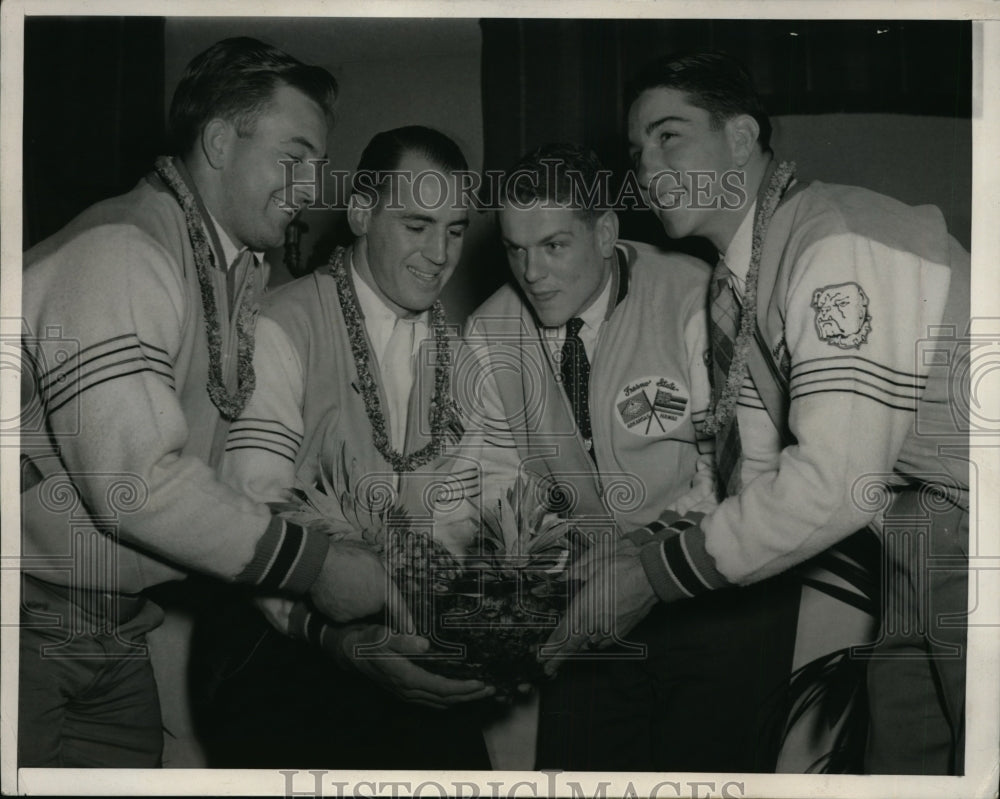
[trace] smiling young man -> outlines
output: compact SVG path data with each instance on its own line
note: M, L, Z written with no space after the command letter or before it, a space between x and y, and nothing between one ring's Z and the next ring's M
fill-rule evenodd
M376 134L361 156L347 213L355 242L335 251L328 266L277 290L269 299L257 326L257 388L244 413L231 427L222 475L261 502L286 499L290 488L330 480L337 495L351 494L359 515L344 522L355 527L375 514L388 494L418 519L437 511L424 505L428 485L444 472L468 502L476 499L479 483L474 469L454 468L448 452L462 434L458 417L435 415L433 407L449 408L444 391L454 353L438 298L457 266L470 217L459 195L456 173L469 168L458 146L443 133L421 126L409 126ZM211 636L211 646L223 663L240 663L239 670L220 682L213 702L212 765L230 767L284 766L365 769L484 769L490 767L477 718L461 706L492 695L493 689L476 680L452 680L428 672L407 657L425 650L426 640L389 631L380 620L348 626L332 625L311 607L278 598L258 603L264 617L244 603L236 603ZM359 653L362 645L376 646L377 652Z
M142 595L144 589L197 572L267 590L309 595L330 614L345 620L376 612L385 604L385 571L376 557L340 547L271 515L269 509L219 481L214 471L223 453L228 423L240 414L253 386L251 309L268 280L260 249L280 245L291 217L288 179L281 160L323 156L336 85L332 75L251 38L220 41L191 61L175 92L169 119L173 157L164 157L130 193L98 204L24 255L23 299L27 372L22 382L24 407L45 419L43 429L24 431L21 505L25 564L20 660L19 766L150 767L160 764L164 724L144 637L163 620L163 612ZM65 568L75 535L90 536L92 548L75 552L71 573ZM165 654L167 664L184 660L186 645Z
M565 512L585 534L595 533L595 551L668 511L679 513L715 507L712 444L701 428L708 405L706 293L709 269L694 258L619 239L617 215L598 192L590 197L590 188L601 185L602 167L594 154L580 146L553 144L537 149L510 171L498 220L514 283L501 288L469 318L466 337L482 368L470 418L478 419L486 501L507 488L521 469L539 474L566 502ZM767 697L788 673L788 654L763 642L787 640L791 606L782 585L769 582L739 598L725 597L697 608L661 606L633 630L620 628L614 651L568 662L554 680L541 686L536 768L599 771L758 771L773 768L776 748L762 721Z
M881 633L867 663L870 720L864 769L870 773L961 774L964 743L965 631L968 542L968 409L962 371L948 368L968 354L969 256L948 234L940 211L930 206L913 208L861 188L793 181L793 165L776 163L769 148L770 125L747 73L727 55L707 53L661 59L638 77L628 115L630 145L641 185L648 187L650 204L670 236L699 235L711 241L722 256L712 284L713 411L707 425L715 434L722 504L705 514L667 514L640 534L651 537L638 555L620 557L585 588L567 626L594 622L582 608L600 601L612 617L734 586L748 586L821 555L821 563L838 568L841 578L826 582L841 605L811 624L815 631L834 627L840 613L878 598L843 547L869 525L884 538L885 575ZM731 185L743 185L746 201L736 209L723 197ZM587 641L579 633L563 641L564 652Z

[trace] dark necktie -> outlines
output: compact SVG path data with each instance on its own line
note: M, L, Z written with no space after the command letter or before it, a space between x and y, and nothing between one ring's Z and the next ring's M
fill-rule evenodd
M592 458L594 458L588 396L590 367L582 339L578 336L583 324L582 318L574 317L566 323L566 338L562 348L560 363L560 371L564 387L572 408L578 428L585 441Z
M726 385L727 379L734 353L734 344L740 320L740 307L730 282L731 273L721 258L713 275L711 290L711 314L710 327L713 395L717 403ZM735 410L733 416L716 434L716 464L718 479L717 491L720 499L738 494L740 489L740 465L742 454L738 421Z

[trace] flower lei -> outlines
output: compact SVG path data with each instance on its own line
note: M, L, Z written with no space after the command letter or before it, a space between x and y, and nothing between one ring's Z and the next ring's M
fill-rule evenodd
M210 271L215 267L215 256L205 234L203 220L194 198L169 157L161 156L155 161L155 171L175 196L182 208L193 251L203 306L209 355L209 375L207 389L212 402L226 420L232 421L240 415L254 390L256 381L253 362L255 324L259 309L253 301L256 272L251 273L250 281L237 314L237 390L232 394L227 391L223 374L221 354L222 341L217 304Z
M704 424L704 431L712 436L726 427L735 415L739 392L747 370L747 361L756 323L758 282L764 237L772 217L795 173L795 162L781 162L770 177L764 197L758 200L753 228L751 257L745 283L739 329L734 344L734 353L721 395L714 400Z
M431 306L431 326L436 344L435 389L430 410L431 441L421 449L405 456L391 447L377 386L370 369L370 355L361 317L344 263L345 248L337 247L331 256L329 269L336 283L338 296L348 332L353 357L360 384L360 389L372 431L375 447L396 472L407 472L416 470L440 455L445 446L448 431L457 425L457 413L450 395L451 351L447 335L445 313L439 300Z

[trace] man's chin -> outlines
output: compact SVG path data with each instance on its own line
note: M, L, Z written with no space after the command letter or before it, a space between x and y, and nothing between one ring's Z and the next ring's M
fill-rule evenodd
M676 216L676 212L660 210L656 215L667 235L671 238L676 239L683 238L691 234Z
M286 232L293 218L283 214L281 220L270 220L271 224L255 231L254 241L248 242L248 246L254 251L261 251L279 248L285 246Z
M390 301L400 309L408 316L417 316L429 310L439 298L441 292L426 292L419 295L412 293L405 297L395 298L389 297Z
M541 325L548 328L557 328L563 326L568 321L568 317L559 316L548 314L539 313L537 309L534 309L536 317Z
M248 247L252 250L257 252L270 250L284 247L285 243L284 229L279 233L267 236L261 236L258 240L248 243Z

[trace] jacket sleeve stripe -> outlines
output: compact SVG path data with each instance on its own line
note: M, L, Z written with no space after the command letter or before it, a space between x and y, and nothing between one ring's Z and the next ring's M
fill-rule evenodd
M254 417L241 417L234 422L231 429L239 429L243 426L252 422L265 427L272 426L282 430L295 440L302 441L302 434L298 432L277 420Z
M257 445L249 445L231 446L227 444L225 452L230 452L248 449L266 452L280 457L294 464L295 458L284 451L277 449L273 449L267 446Z
M285 439L289 442L288 446L293 446L296 450L302 442L302 436L291 435L281 431L272 429L262 426L253 426L234 422L230 429L230 436L238 435L255 434L268 440ZM253 435L247 435L247 437L253 438ZM276 440L275 443L281 443Z
M815 394L830 393L849 393L864 397L892 409L902 411L914 411L916 406L916 400L907 405L901 405L895 404L882 397L878 396L854 389L848 388L837 388L835 389L830 389L807 392L801 392L792 395L792 399L798 399Z
M704 532L699 525L705 514L700 513L691 513L677 521L668 528L666 537L648 539L640 548L640 559L647 577L657 595L664 601L671 601L681 598L695 596L710 590L725 587L731 584L716 568L714 560L706 550Z
M303 544L305 531L299 526L286 521L283 539L272 564L259 583L260 587L265 590L275 590L280 589L285 577L298 557Z
M133 333L112 338L84 349L44 373L39 379L40 392L51 412L60 408L87 390L115 378L128 376L148 371L158 375L166 380L170 388L174 389L174 379L170 362L159 356L164 350L141 341ZM95 380L94 376L118 370L108 378ZM146 368L138 369L132 368L135 363L144 363ZM37 370L40 364L33 358Z
M247 442L254 441L261 442L267 446L264 448L277 448L286 450L294 456L297 452L299 442L288 441L273 437L266 431L255 431L253 432L242 430L235 435L230 435L228 442ZM227 452L232 448L227 445Z
M803 375L817 370L813 369L803 370L807 366L811 366L815 364L834 364L830 368L865 369L865 367L853 365L854 362L865 364L878 370L909 379L920 379L920 375L892 368L866 358L854 355L845 355L830 357L804 360L792 365L791 374L793 380Z
M664 555L662 542L655 540L642 545L640 549L640 560L645 573L657 596L663 601L667 602L690 597L690 593L686 591L671 569Z
M59 372L68 372L79 368L80 363L101 355L91 356L81 362L84 355L100 348L109 346L128 339L138 340L134 333L127 333L104 340L84 347L61 363L55 365L42 374L41 378L43 382Z
M258 543L254 557L241 574L237 577L237 581L257 585L266 590L280 590L295 594L301 594L307 592L321 570L329 546L326 534L312 532L275 516Z
M702 584L709 590L728 586L729 582L716 570L714 559L710 556L705 548L705 538L703 532L693 520L691 526L682 532L678 537L683 554L691 566L693 573L697 575Z
M668 568L678 582L691 597L706 591L710 588L701 578L693 567L683 546L681 535L675 535L665 539L662 544L663 558Z
M828 378L800 384L793 387L792 392L793 397L802 394L805 389L823 386L819 391L856 388L863 386L887 398L917 401L922 392L922 388L913 387L909 393L904 393L876 384L871 381L855 378Z
M815 370L795 377L791 382L792 388L804 385L811 385L817 383L854 380L863 381L873 381L888 391L895 389L909 389L915 391L921 391L926 385L927 379L915 376L906 382L888 379L884 376L869 370L840 367L832 368ZM812 375L807 380L806 375Z
M104 383L117 379L146 372L150 372L166 378L171 381L170 387L173 391L172 376L163 375L162 373L148 366L144 366L141 368L118 374L112 375L83 387L73 393L54 406L47 407L47 412L50 414L54 413L78 397L78 396L86 391Z
M82 370L90 364L115 355L136 350L137 356L159 363L172 371L168 353L160 348L141 341L134 333L114 337L82 349L65 360L49 369L41 375L40 382L46 391L51 390L53 381L63 382L72 378L73 373ZM93 352L109 345L115 348L102 352ZM131 341L126 346L114 346L124 341ZM158 355L167 355L166 360ZM150 354L146 350L152 350L154 354ZM91 354L84 358L87 353Z
M87 390L108 380L145 371L153 372L163 377L173 386L173 376L152 365L143 357L133 357L113 363L104 364L80 376L77 380L62 387L50 395L47 400L49 404L63 404L67 399L60 400L60 395L71 392L68 396L70 400ZM104 379L88 383L94 375L104 373L110 370L123 368L138 363L147 364L144 368L138 370L132 369L128 371L112 375Z
M658 548L663 567L673 583L686 597L692 597L702 590L696 587L694 591L690 590L685 580L679 577L668 558L664 540Z

